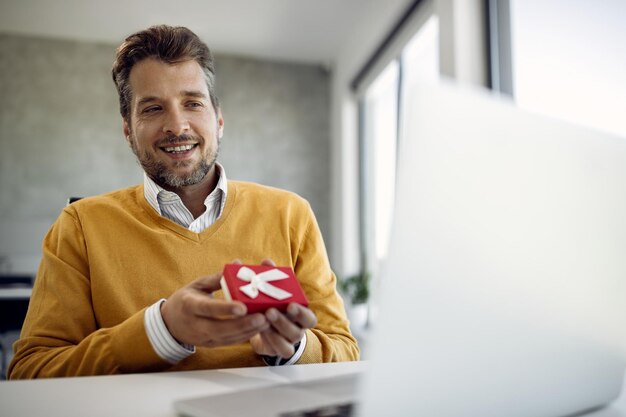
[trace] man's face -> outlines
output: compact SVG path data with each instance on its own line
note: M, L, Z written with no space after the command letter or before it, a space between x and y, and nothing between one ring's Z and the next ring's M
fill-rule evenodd
M132 95L129 120L124 120L124 132L131 147L148 176L161 186L170 190L213 180L216 160L224 123L220 111L215 109L211 102L207 85L201 67L193 60L172 64L149 58L135 64L131 70L129 79Z

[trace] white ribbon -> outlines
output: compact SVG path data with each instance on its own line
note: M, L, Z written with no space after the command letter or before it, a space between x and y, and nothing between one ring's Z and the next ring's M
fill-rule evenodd
M289 277L289 275L277 269L270 270L257 274L250 268L244 266L239 269L237 274L237 278L250 283L239 288L240 290L250 298L255 299L260 292L278 300L283 300L292 296L292 294L268 283L271 281L281 280Z

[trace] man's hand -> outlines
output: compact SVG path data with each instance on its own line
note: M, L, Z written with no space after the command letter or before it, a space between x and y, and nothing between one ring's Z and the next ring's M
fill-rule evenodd
M272 325L251 337L250 342L255 352L260 355L274 356L278 356L282 358L290 358L294 353L294 344L301 340L304 334L305 329L312 328L318 323L315 314L309 309L301 305L294 303L289 303L286 315L274 308L268 309L265 313L265 318ZM261 264L275 266L273 261L266 259Z
M260 332L269 330L269 324L265 316L260 313L253 314L246 316L247 308L242 302L213 299L211 293L219 289L222 272L198 279L178 290L161 305L161 313L166 326L173 337L180 342L192 345L210 347L229 345L244 342Z

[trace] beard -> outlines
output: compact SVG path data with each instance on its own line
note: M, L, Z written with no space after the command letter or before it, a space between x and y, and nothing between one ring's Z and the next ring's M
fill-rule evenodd
M156 183L165 189L172 188L179 188L185 186L194 185L200 183L214 166L219 152L219 140L214 151L209 150L190 172L186 173L177 173L175 169L188 167L195 163L191 161L174 161L174 169L170 168L162 161L156 159L151 153L146 150L140 152L136 145L134 135L131 134L130 140L131 148L136 156L139 163L148 176ZM201 145L204 141L204 139L190 135L169 135L157 143L158 147L162 147L167 145L171 146L184 142L193 141Z

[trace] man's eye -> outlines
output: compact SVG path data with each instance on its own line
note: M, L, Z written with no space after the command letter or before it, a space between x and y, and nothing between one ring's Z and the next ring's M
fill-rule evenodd
M157 111L161 109L160 108L159 106L152 106L147 108L146 108L141 112L144 113L152 113Z
M196 108L203 107L203 103L199 102L190 102L186 105L189 107Z

